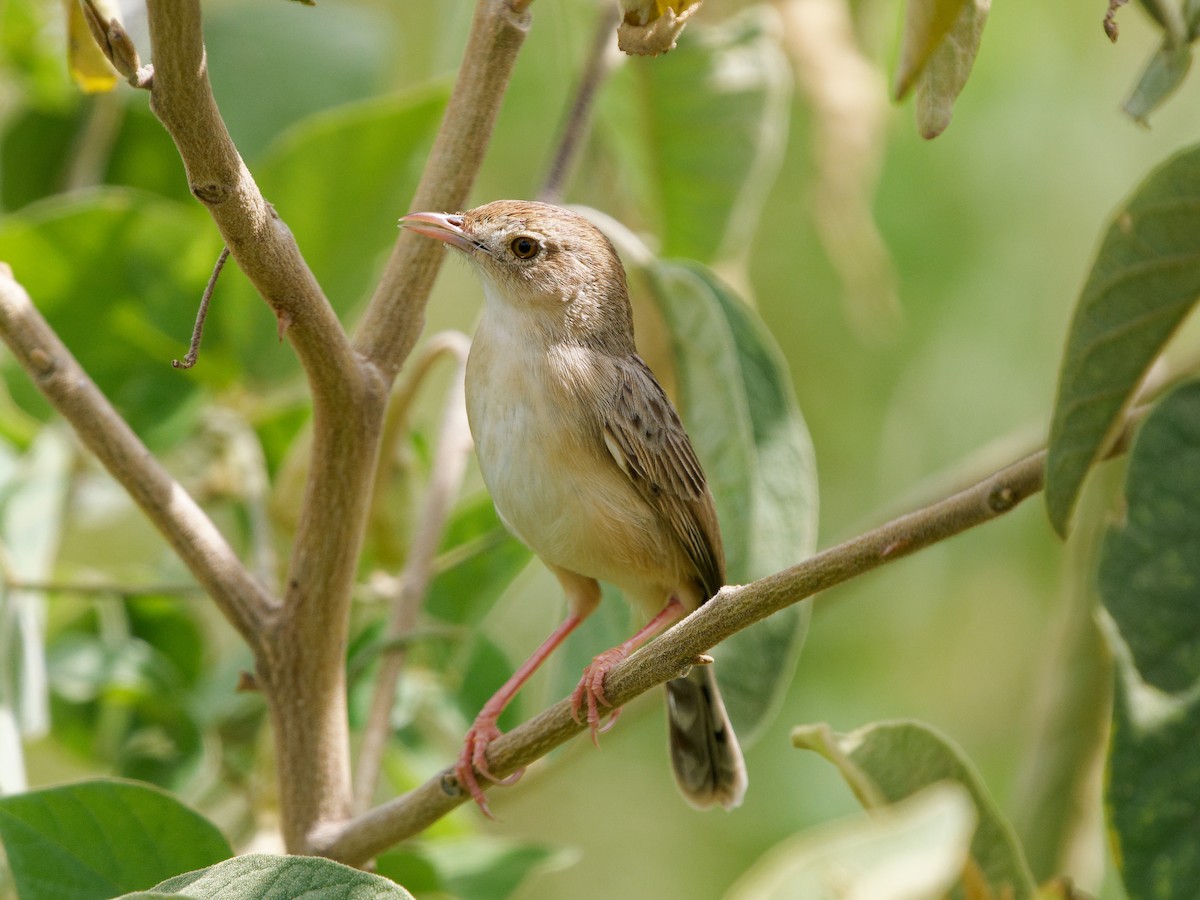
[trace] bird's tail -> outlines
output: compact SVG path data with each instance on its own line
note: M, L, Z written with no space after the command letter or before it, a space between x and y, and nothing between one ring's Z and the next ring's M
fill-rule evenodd
M694 666L687 676L667 682L669 735L671 761L677 783L686 800L698 809L718 804L729 810L740 804L747 786L747 775L741 750L728 717L711 665Z

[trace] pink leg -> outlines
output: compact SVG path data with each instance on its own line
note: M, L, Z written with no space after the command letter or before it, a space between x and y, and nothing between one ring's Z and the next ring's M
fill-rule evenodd
M603 688L604 678L613 666L625 659L635 650L665 627L681 617L684 611L681 601L673 596L663 609L632 637L621 644L596 656L585 669L582 677L571 698L573 718L579 723L579 714L586 703L587 719L594 744L598 747L598 735L612 726L621 709L614 710L608 726L602 729L600 725L600 706L611 707Z
M503 785L512 784L524 773L519 770L503 780L495 778L489 770L486 755L488 744L502 734L496 724L499 716L524 684L548 657L583 620L583 615L569 615L487 702L466 734L464 745L455 767L455 774L460 784L465 787L484 814L494 819L476 776L476 772L489 781Z

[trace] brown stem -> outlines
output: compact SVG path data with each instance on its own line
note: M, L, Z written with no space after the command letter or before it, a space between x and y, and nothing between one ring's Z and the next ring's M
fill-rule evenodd
M531 17L520 0L478 0L461 68L441 126L412 203L412 210L452 211L462 209L481 164L518 53L530 25ZM424 325L425 305L444 253L441 245L405 230L398 238L379 284L356 333L355 347L391 379L411 351Z
M183 488L163 469L95 385L34 306L25 290L14 280L8 267L0 262L0 335L39 389L73 428L81 440L137 503L255 652L262 651L266 628L279 603L247 570L216 527Z
M345 705L344 658L351 594L363 533L386 394L384 378L354 352L335 314L305 262L292 235L262 195L240 157L218 112L206 73L199 0L147 0L154 66L150 105L177 144L193 194L207 207L237 263L277 315L281 334L286 332L304 368L314 401L312 461L285 586L283 607L258 656L258 676L270 706L275 733L284 839L289 850L302 853L314 831L349 814L349 736Z
M687 669L697 657L731 635L788 606L1008 512L1043 487L1046 451L1041 450L1000 469L972 486L818 554L793 567L744 586L731 586L610 672L605 681L605 693L616 707ZM347 822L316 849L317 853L357 865L391 845L421 831L466 799L453 779L452 769L446 769L418 788ZM499 779L535 761L585 728L571 717L569 700L563 700L490 744L487 756L492 773ZM1133 412L1113 453L1123 452L1141 411Z

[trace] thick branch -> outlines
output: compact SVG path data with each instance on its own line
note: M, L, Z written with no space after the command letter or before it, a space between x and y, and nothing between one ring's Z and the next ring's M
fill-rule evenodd
M254 651L261 651L264 629L278 601L248 572L213 523L177 482L166 472L101 393L34 306L25 290L13 280L11 270L0 262L0 335L33 381L89 449L138 504Z
M731 635L780 610L852 578L1000 516L1043 488L1045 450L1028 456L996 472L967 489L818 554L793 567L745 586L728 586L706 604L608 673L604 691L616 707L678 675L697 657ZM397 842L414 835L464 801L449 768L422 786L347 823L316 851L349 864L358 864ZM492 773L501 778L545 755L549 751L585 729L571 719L569 703L565 699L492 743L487 754Z
M300 253L293 236L261 194L233 144L217 109L206 73L199 0L147 0L154 68L150 105L176 142L193 194L208 208L234 258L277 316L281 333L287 333L305 370L314 401L312 461L286 582L283 609L257 658L259 676L270 704L276 741L284 839L290 851L303 852L313 831L348 814L350 794L349 761L343 666L352 588L363 535L386 393L383 377L354 352L337 318Z
M414 210L454 211L462 209L481 165L516 57L531 23L527 0L478 0L461 68L440 129L412 203ZM412 349L424 325L424 308L444 254L441 245L404 230L398 238L379 284L358 329L354 346L391 379Z

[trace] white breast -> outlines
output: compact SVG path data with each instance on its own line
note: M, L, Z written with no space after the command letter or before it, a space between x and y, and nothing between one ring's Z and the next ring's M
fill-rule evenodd
M666 547L655 549L662 539L654 514L605 450L598 412L579 408L596 400L579 394L581 381L571 379L571 366L588 367L586 358L572 359L570 354L590 351L550 348L523 330L522 314L509 309L497 314L486 310L473 344L467 370L467 410L481 470L499 514L509 529L546 562L644 594L647 580L659 581L663 573L646 571L649 559L658 556L657 569L671 554Z

